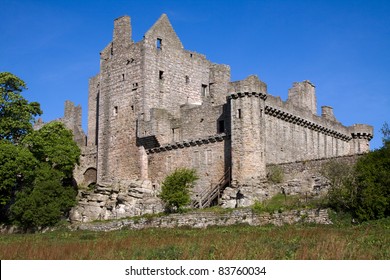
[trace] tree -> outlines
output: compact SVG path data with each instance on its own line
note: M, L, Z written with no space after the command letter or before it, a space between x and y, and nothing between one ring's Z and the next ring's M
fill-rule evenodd
M29 150L23 147L14 145L8 142L0 140L0 209L2 209L13 200L13 194L24 186L29 184L33 181L35 169L38 163L37 161Z
M336 210L351 213L357 220L361 221L384 218L390 216L390 143L389 139L390 135L390 131L386 122L382 129L384 146L360 157L354 166L351 168L340 162L331 162L324 168L322 174L331 182L331 187L328 193L328 205Z
M383 218L389 216L390 216L390 143L386 142L383 147L367 154L360 158L356 164L357 198L355 209L355 214L359 220L366 220Z
M45 226L54 226L61 218L66 213L75 205L77 192L71 185L63 185L63 173L57 170L53 169L47 164L43 163L37 171L35 180L31 186L28 186L21 191L17 193L15 202L10 209L11 218L16 224L26 228L35 228Z
M384 146L385 144L390 142L390 128L387 122L385 122L382 127L381 130L381 131L383 135L382 139Z
M33 130L32 123L35 117L42 114L39 103L35 102L29 102L20 94L26 87L26 83L11 73L5 72L0 72L0 139L11 141L13 143L18 143L25 135Z
M190 201L190 190L193 186L193 184L198 178L194 169L181 168L174 171L174 172L166 177L162 184L162 190L159 196L164 202L166 207L166 212L176 212L181 210L183 206L188 205Z
M53 168L63 173L64 177L71 178L75 166L79 161L80 149L73 140L72 132L65 127L61 122L52 122L45 125L40 129L32 132L23 139L22 144L28 148L38 161L48 163Z
M321 173L325 178L327 178L330 184L330 187L327 194L327 202L329 206L338 211L348 212L352 210L354 206L356 198L356 189L355 176L354 165L350 164L337 160L330 160L322 166Z
M72 132L65 127L62 123L57 122L53 122L45 125L39 130L30 133L24 137L21 143L34 157L37 163L37 167L34 174L34 181L30 184L25 184L21 190L17 192L14 204L10 208L10 216L12 221L17 224L27 228L34 228L42 226L51 226L57 223L61 217L67 214L71 207L75 205L77 192L73 183L72 176L73 170L79 159L80 153L80 149L73 140Z

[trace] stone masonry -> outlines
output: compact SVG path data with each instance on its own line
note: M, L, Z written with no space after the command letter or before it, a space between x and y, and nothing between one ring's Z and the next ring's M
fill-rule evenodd
M97 190L92 191L90 199L84 194L83 207L91 203L100 208L99 213L108 218L120 213L121 217L153 212L162 206L154 207L156 195L164 178L174 170L181 167L196 168L199 178L193 192L194 200L205 188L212 188L228 173L228 180L224 181L230 194L221 197L233 197L242 190L241 195L248 197L247 189L260 193L259 186L264 185L267 165L283 164L301 161L307 161L355 155L369 151L369 142L373 136L373 128L362 123L347 127L338 122L330 106L322 106L321 115L317 115L317 104L314 84L309 81L295 82L289 90L287 102L267 93L267 85L254 74L241 81L230 81L230 66L212 63L203 55L185 49L164 13L138 43L133 41L130 17L124 16L114 20L113 40L100 52L100 72L89 80L88 113L88 138L81 134L81 109L68 102L64 120L75 133L75 138L82 149L81 165L75 170L75 178L80 186L96 185L105 190L117 186L128 195L128 186L136 184L141 193L137 200L132 199L128 201L115 191L115 197L111 196L109 205L92 198ZM75 220L90 220L96 217L79 207L74 213ZM234 203L221 200L216 202L232 208Z

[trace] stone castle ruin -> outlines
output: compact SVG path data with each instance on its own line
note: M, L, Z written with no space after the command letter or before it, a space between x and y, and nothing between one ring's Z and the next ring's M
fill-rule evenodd
M115 218L162 211L161 201L156 196L165 177L177 168L186 167L196 169L200 178L193 190L193 207L205 207L215 203L228 207L236 207L238 198L244 198L242 205L247 205L273 192L265 187L267 166L355 155L369 151L369 142L373 136L373 129L370 125L358 124L347 127L338 122L333 113L332 107L322 106L321 116L317 114L315 87L310 81L296 82L288 92L288 100L284 101L267 93L267 85L256 76L250 76L243 80L232 82L230 78L230 66L210 62L205 56L185 49L170 23L167 16L163 14L138 43L133 41L130 17L124 16L114 20L113 40L100 52L100 72L89 80L88 113L88 138L81 129L81 108L67 102L63 122L74 131L75 139L82 149L81 161L75 172L75 177L79 185L86 186L81 192L79 205L72 211L72 219L80 221ZM94 188L85 188L97 184Z

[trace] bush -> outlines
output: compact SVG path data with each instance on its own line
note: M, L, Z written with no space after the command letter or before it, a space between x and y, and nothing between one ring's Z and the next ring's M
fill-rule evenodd
M278 183L282 183L284 179L284 175L283 170L280 166L275 166L277 165L269 167L269 172L268 170L267 177L268 181L269 181L276 184Z
M190 204L190 190L193 186L193 184L198 178L194 169L180 168L182 169L176 169L173 173L166 177L162 184L162 190L159 196L165 203L166 212L177 212L182 210L183 206Z
M329 180L330 186L326 198L328 206L337 211L351 212L354 206L356 198L356 187L354 166L340 161L335 160L331 160L322 166L321 173L325 178Z
M37 172L37 176L32 186L27 187L17 193L15 203L10 207L11 218L15 223L26 228L36 228L42 226L52 226L56 224L64 214L69 211L71 207L75 205L75 198L78 192L71 186L64 186L62 182L63 178L61 172L53 169L45 163Z
M342 163L334 161L330 162L323 168L322 173L330 182L331 186L327 196L328 205L337 211L351 213L351 215L359 221L364 221L384 218L390 216L390 142L386 140L383 147L377 150L367 153L360 158L354 166L349 166Z

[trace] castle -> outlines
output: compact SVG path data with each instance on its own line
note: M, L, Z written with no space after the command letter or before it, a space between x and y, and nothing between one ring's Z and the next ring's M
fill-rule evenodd
M322 106L321 116L317 114L315 87L310 81L296 82L288 92L288 100L284 101L267 93L267 85L256 76L252 75L243 80L230 82L230 66L212 63L203 55L185 49L164 13L139 42L133 42L130 17L124 16L114 20L113 40L100 52L100 73L89 80L88 113L88 138L83 133L81 127L81 108L67 102L63 121L73 130L76 140L82 148L81 162L75 173L77 182L82 185L96 184L105 187L117 184L126 184L134 180L150 182L149 187L156 191L165 177L177 168L186 167L196 169L199 178L194 189L194 207L208 206L226 184L237 190L250 186L254 188L266 180L266 165L354 155L369 151L369 142L373 136L373 129L370 125L358 124L347 127L338 122L330 106Z

